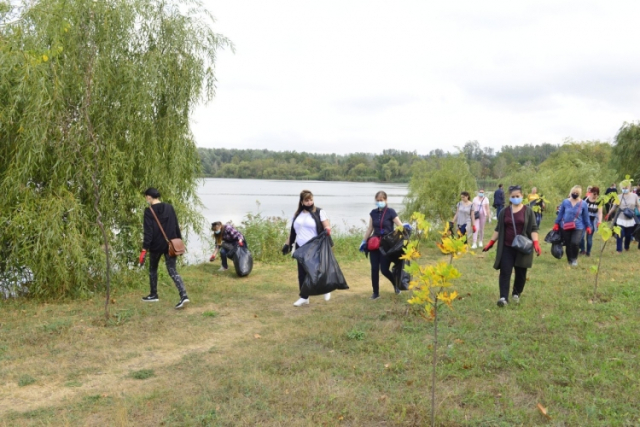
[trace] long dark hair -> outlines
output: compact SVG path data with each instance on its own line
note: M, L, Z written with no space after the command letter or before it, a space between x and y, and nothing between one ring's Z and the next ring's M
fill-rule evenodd
M222 243L222 238L225 227L220 221L216 221L211 224L211 230L214 231L216 226L221 225L221 229L220 233L216 235L214 232L213 235L216 245L221 245Z
M303 204L304 200L314 197L312 192L309 190L302 190L300 194L299 201L294 217L298 216L303 209ZM311 211L312 212L316 213L316 209L315 205Z

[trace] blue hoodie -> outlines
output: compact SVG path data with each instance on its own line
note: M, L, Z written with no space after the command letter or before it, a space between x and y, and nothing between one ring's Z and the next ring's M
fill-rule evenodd
M588 213L588 207L585 201L582 200L573 207L571 203L571 199L565 199L561 204L555 223L558 224L576 221L576 229L583 230L590 226L590 223ZM580 214L577 212L581 210Z

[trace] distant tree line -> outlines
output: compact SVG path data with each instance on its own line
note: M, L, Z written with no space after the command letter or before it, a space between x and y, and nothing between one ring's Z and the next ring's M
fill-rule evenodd
M382 154L356 153L343 155L333 154L320 154L290 151L257 150L253 149L200 148L199 151L204 177L271 179L302 179L332 181L410 182L414 165L434 160L462 155L466 160L470 172L478 181L491 183L495 180L502 178L526 165L537 166L558 150L559 145L550 144L515 146L504 146L498 153L491 148L482 148L477 141L469 141L452 154L440 149L434 150L423 156L414 151L406 151L391 149L383 150Z

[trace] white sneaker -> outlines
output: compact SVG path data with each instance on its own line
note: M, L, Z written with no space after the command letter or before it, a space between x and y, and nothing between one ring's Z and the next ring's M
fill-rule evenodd
M309 299L300 298L293 304L295 307L299 307L303 305L308 305L309 303Z
M472 246L472 249L477 249L477 246L475 242Z
M331 293L328 293L324 295L324 299L325 301L329 301L331 298Z
M222 267L217 270L219 271L226 271L229 269L227 268Z
M497 304L500 307L505 307L508 303L508 301L504 298L500 298Z
M517 304L519 304L520 301L519 296L514 294L513 296L512 294L512 301Z

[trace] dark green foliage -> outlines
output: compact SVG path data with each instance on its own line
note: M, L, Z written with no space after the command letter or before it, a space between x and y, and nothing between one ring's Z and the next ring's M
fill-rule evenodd
M0 204L0 278L18 271L27 276L30 295L49 298L83 294L103 288L105 273L105 244L97 223L99 210L106 230L115 271L126 272L140 249L144 190L151 186L159 188L165 200L174 204L184 229L195 228L201 221L194 207L200 164L198 154L189 126L189 115L197 103L212 98L214 90L213 62L217 48L228 42L211 31L212 19L198 2L147 0L37 0L20 9L11 9L0 13L3 22L19 13L19 19L0 28Z
M621 179L628 175L634 180L634 184L640 182L640 162L637 160L640 159L640 122L633 122L629 123L625 122L616 136L612 156L612 167L618 171L618 178Z

